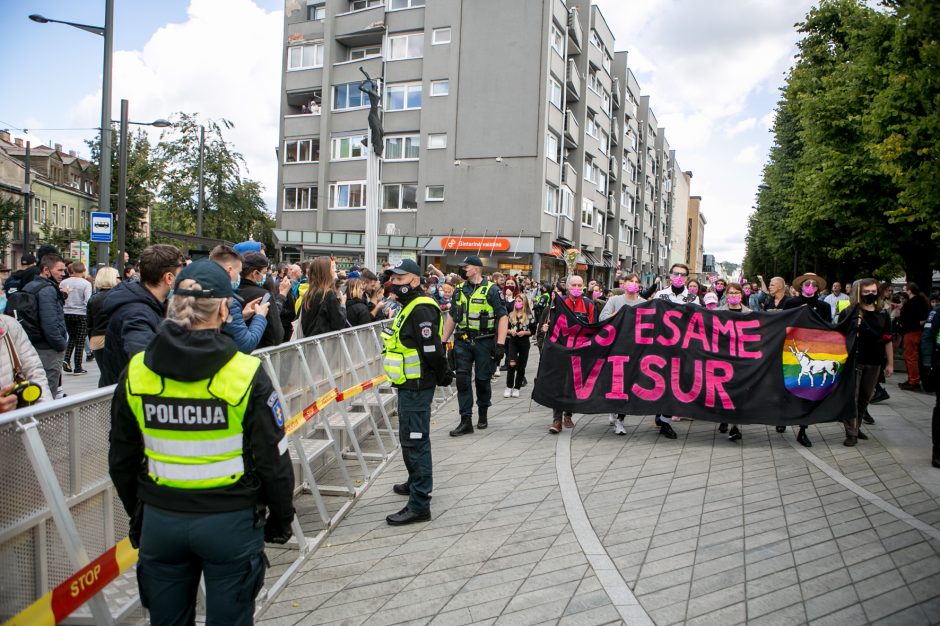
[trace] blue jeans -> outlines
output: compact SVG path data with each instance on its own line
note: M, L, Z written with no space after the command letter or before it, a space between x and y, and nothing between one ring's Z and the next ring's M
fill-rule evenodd
M137 577L143 606L149 609L151 624L155 626L186 625L194 623L196 598L200 575L204 575L206 587L206 625L249 625L253 623L254 601L263 584L266 567L262 528L255 527L255 509L244 509L232 512L201 514L177 513L145 505L141 535Z

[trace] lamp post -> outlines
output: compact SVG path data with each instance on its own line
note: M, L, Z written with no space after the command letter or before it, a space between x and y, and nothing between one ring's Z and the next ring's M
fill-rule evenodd
M112 56L113 46L113 0L105 0L105 25L101 27L52 19L36 14L30 15L29 19L38 23L55 23L64 24L103 37L104 41L101 117L101 133L99 179L99 211L107 213L111 212L110 204L111 156L112 151L110 127L111 117ZM99 243L97 250L97 264L108 265L108 243Z
M117 241L116 259L119 265L119 272L123 272L124 256L126 248L126 218L128 151L128 125L149 126L161 128L169 127L171 123L164 119L158 119L151 122L134 122L128 120L128 100L121 99L121 110L119 138L119 170L118 174Z
M203 236L203 218L205 194L204 193L204 164L205 142L205 129L204 125L200 125L200 137L198 167L198 194L197 215L196 234L199 238Z

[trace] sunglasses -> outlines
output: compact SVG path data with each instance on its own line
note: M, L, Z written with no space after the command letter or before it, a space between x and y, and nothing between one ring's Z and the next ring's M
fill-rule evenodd
M672 272L671 275L674 276L688 276L688 273L682 272Z

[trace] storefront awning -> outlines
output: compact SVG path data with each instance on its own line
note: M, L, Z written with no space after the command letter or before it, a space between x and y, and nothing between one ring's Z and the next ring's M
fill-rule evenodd
M595 266L604 266L604 262L592 253L586 250L582 250L582 254L584 258L584 263Z
M535 239L531 237L503 237L455 235L429 237L423 249L424 252L439 252L459 254L466 253L487 253L502 252L530 254L535 252Z

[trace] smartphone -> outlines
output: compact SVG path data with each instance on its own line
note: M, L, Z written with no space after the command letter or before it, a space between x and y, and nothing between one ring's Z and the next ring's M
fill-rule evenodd
M266 292L261 301L261 305L267 304L271 298L271 294Z

